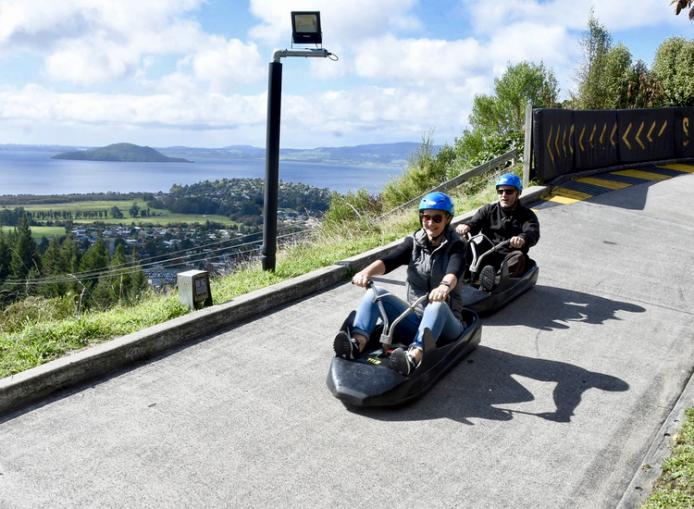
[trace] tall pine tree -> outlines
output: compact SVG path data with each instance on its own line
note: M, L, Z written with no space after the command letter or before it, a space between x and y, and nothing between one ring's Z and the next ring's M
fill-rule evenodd
M126 259L123 246L119 244L114 252L114 254L109 264L109 273L100 277L97 285L94 289L92 297L93 302L99 307L106 308L115 303L122 303L127 297L126 293L129 276L117 273L125 267Z
M139 263L139 256L136 248L133 246L131 254L131 269L133 272L129 275L128 296L131 302L137 299L148 286L148 280Z
M40 272L40 261L37 250L36 244L32 237L28 219L25 214L20 217L16 229L16 238L11 250L11 260L10 264L12 277L18 279L26 279L31 271Z
M80 272L87 273L80 278L80 283L86 290L86 300L82 303L87 305L91 304L93 300L92 292L96 288L99 278L99 274L107 269L109 261L108 253L103 239L99 237L96 242L89 247L80 260L79 269Z
M11 254L8 241L1 229L0 232L0 284L10 273Z
M43 283L39 288L39 292L46 297L53 297L65 294L67 286L65 282L55 279L64 275L66 271L58 239L54 237L49 243L42 257L42 275L55 278Z

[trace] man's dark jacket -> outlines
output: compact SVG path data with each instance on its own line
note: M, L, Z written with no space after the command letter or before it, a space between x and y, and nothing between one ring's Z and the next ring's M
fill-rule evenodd
M535 213L530 209L517 202L513 209L505 209L497 202L481 207L470 220L465 222L471 229L470 233L474 235L481 232L496 244L515 236L519 236L526 241L521 251L527 254L528 250L537 243L540 237L539 221ZM502 250L498 253L504 256L510 250Z

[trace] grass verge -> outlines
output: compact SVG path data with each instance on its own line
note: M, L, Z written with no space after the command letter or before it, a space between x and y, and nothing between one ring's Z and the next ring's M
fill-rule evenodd
M661 475L655 484L654 489L642 507L642 509L694 509L694 406L685 412L686 419L680 432L674 437L671 455L663 464Z
M187 313L188 309L179 302L177 296L150 296L135 306L118 306L106 311L85 313L78 317L52 317L48 319L39 318L24 324L19 331L0 335L0 377L11 375L60 357L67 353L104 340L133 332Z

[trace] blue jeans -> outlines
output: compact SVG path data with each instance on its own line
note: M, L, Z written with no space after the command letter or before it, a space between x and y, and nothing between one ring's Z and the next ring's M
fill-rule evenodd
M393 342L423 348L423 332L425 328L430 329L434 342L441 338L448 341L456 339L464 331L464 326L459 319L454 316L448 304L443 301L430 303L425 307L423 315L419 317L414 311L410 312L396 327L393 334ZM407 303L399 298L382 289L375 290L371 287L365 293L357 310L352 331L369 337L376 327L377 321L381 316L375 297L379 295L390 324L408 307Z

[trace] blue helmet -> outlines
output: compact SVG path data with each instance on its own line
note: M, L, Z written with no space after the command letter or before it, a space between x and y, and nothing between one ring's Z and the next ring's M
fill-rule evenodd
M427 194L420 200L419 207L419 211L426 210L424 209L440 210L448 212L451 216L454 215L454 206L450 197L446 194L442 192L432 192Z
M521 179L516 175L511 173L502 174L498 179L496 183L496 189L500 186L510 186L515 187L519 194L522 192L523 188Z

